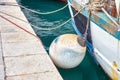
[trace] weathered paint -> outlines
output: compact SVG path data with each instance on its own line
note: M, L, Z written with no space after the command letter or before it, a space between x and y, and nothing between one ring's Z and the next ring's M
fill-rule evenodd
M116 38L120 40L120 36L119 38L120 33L118 33L118 29L116 25L102 12L100 11L93 11L91 17L91 21L98 25L100 27L104 30L109 33ZM75 9L78 10L81 8L80 4L75 2L75 0L72 4ZM83 9L81 12L84 16L88 17L88 10L87 9ZM114 21L115 20L117 19L113 17ZM117 36L116 34L117 32Z
M92 17L93 19L94 20L97 22L99 21L97 17L95 16Z
M112 34L115 34L113 33L117 30L115 28L111 27L107 26L109 25L101 24L106 30L108 32ZM115 36L117 36L116 34Z
M118 29L115 27L115 25L113 25L113 23L107 18L105 16L101 15L100 17L99 14L98 14L99 12L98 13L93 13L93 16L95 17L94 19L92 19L96 24L99 24L101 28L105 29L105 30L108 30L108 33L111 33L114 34L114 32L116 32ZM97 22L95 18L97 18ZM104 26L102 26L103 24ZM106 26L108 26L107 28ZM109 30L108 30L109 27ZM111 31L109 32L109 31Z
M93 13L95 12L92 13L91 21L92 21L104 30L106 31L116 38L120 40L120 37L119 36L120 34L115 35L117 34L115 33L118 32L118 29L113 22L108 19L105 15L101 15L103 13L100 12ZM84 14L86 12L81 13ZM100 13L100 15L98 14ZM86 16L86 15L85 14L85 16ZM91 27L92 27L92 26L91 25Z
M120 41L120 31L118 31L114 33L118 38Z
M99 63L103 68L108 75L115 80L118 80L118 77L120 77L120 70L119 70L120 65L119 58L120 60L119 55L120 55L118 51L120 50L117 45L118 45L118 41L120 41L120 30L116 27L120 27L118 26L116 26L103 12L99 12L93 11L91 17L91 25L90 23L91 27L90 26L91 30L92 38L93 44L92 45L94 49L95 50L93 51L97 53L94 53L95 57ZM87 8L86 8L82 10L81 13L83 15L86 17L88 17L88 13ZM80 6L80 3L77 3L76 4ZM78 21L80 24L83 20L82 21ZM82 33L81 32L80 29L78 32ZM117 63L111 63L115 61ZM116 20L116 18L112 18ZM79 18L83 19L82 17ZM76 7L75 10L77 10ZM97 43L101 42L100 43L100 44ZM77 0L75 1L77 2ZM89 46L88 48L90 48ZM74 14L74 11L73 12Z

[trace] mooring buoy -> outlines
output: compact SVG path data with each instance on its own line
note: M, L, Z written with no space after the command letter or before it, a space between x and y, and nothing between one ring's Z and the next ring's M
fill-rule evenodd
M62 35L53 40L53 41L50 46L49 53L50 56L55 65L61 68L67 69L76 67L77 66L81 63L85 55L86 50L86 46L83 44L85 44L85 40L78 36L79 35L71 34L66 34Z

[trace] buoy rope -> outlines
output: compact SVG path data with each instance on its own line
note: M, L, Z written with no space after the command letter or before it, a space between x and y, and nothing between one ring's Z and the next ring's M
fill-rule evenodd
M109 14L104 8L101 8L101 9L105 14L116 26L119 31L120 29L120 27L118 26L120 26Z
M70 18L66 21L58 26L51 28L41 28L30 23L24 20L14 16L7 13L4 12L6 11L0 11L0 13L2 13L6 15L14 18L26 23L29 24L35 28L41 30L53 30L59 28L67 23L71 20L77 15L79 14L81 10L85 8L87 6L85 6L81 8L74 16Z
M5 17L1 15L0 16L0 17L11 23L20 29L24 31L38 39L41 43L43 42L39 39L40 38L31 32L20 26L14 22Z
M87 40L88 28L89 30L90 23L91 11L89 11L87 23L86 28L84 35L85 42Z
M0 3L0 5L4 5L13 6L18 6L22 8L32 12L38 14L42 15L40 14L45 15L46 15L58 12L64 9L69 5L67 4L61 8L59 8L59 9L48 12L42 12L30 9L26 7L19 4L15 4L7 3Z

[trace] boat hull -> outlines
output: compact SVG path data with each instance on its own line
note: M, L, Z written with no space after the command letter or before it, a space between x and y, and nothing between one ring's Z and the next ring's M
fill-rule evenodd
M120 60L115 60L120 58L116 58L120 55L117 54L120 49L118 46L118 44L119 40L115 38L108 33L102 29L97 25L93 22L91 22L91 33L94 49L94 54L96 59L101 66L110 77L114 79L115 77L117 78L119 77L120 79L120 72L118 70L118 66L120 65L116 65L120 63L118 61ZM98 36L98 35L102 35L103 36ZM117 79L116 79L114 80L119 80Z
M73 18L71 22L76 32L79 36L83 37L86 29L87 21L87 16L86 18L83 14L79 14ZM86 43L89 50L91 54L93 53L93 49L91 37L91 32L89 27L88 32L87 39ZM72 18L74 14L75 15L77 12L73 7L69 5L69 8L71 15Z
M115 80L120 80L120 61L119 63L120 59L120 40L113 36L105 30L99 25L95 22L91 20L90 23L90 27L88 31L87 41L86 43L89 50L92 55L96 61L97 62L99 63L104 70L108 75L111 78ZM82 37L84 36L84 34L86 27L87 22L87 18L84 14L80 13L77 16L72 19L72 23L75 30L78 35ZM69 0L68 0L69 8L72 18L73 17L77 11L78 10L74 8Z

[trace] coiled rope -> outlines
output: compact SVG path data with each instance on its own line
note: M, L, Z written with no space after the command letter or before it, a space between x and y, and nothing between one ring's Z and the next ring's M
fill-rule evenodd
M0 5L15 6L18 6L29 11L34 13L42 15L40 14L45 15L46 15L58 12L64 9L69 5L67 4L61 8L58 9L53 11L47 12L42 12L30 9L24 6L18 4L10 3L0 3Z
M16 17L7 13L4 12L6 11L0 11L0 13L2 13L6 15L19 20L28 24L29 24L35 28L41 30L53 30L59 28L67 23L71 20L77 15L79 14L81 10L85 8L87 6L82 7L73 17L72 17L60 25L52 28L41 28L30 23L24 20L19 18L20 17Z

